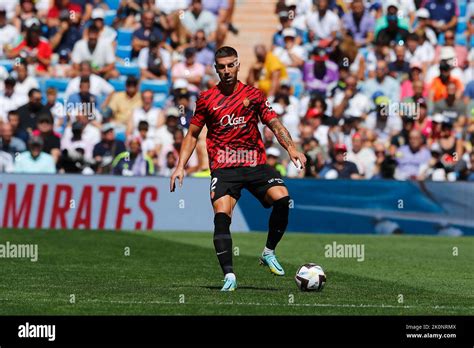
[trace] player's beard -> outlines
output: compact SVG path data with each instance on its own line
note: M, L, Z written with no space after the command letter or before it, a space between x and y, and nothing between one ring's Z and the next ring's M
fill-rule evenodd
M235 74L235 76L229 75L228 77L224 76L222 76L221 81L223 84L224 85L229 86L233 85L237 82L237 78Z

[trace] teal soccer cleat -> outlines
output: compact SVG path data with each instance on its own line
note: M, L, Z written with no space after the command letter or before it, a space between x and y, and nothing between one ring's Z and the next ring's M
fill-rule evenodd
M276 275L281 276L283 276L285 273L282 267L277 260L275 254L271 253L273 254L268 254L260 256L260 264L263 265L268 266L271 272Z
M237 288L237 284L235 275L230 273L226 275L224 281L225 282L224 285L221 290L222 291L226 292L227 291L233 291Z

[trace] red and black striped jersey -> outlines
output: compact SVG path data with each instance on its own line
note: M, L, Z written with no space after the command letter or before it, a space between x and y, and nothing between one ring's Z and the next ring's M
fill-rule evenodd
M271 107L263 92L256 88L249 86L238 81L235 91L230 95L224 95L218 85L199 94L195 111L190 123L200 127L206 125L208 129L206 142L211 171L220 168L254 166L266 163L266 153L258 126L260 120L264 125L277 116Z

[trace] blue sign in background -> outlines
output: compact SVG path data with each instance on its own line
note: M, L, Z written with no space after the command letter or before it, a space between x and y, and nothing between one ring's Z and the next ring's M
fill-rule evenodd
M474 235L474 183L430 183L411 181L395 181L375 180L371 181L349 180L333 180L287 179L286 183L293 201L293 207L290 211L288 231L322 233L375 233L376 223L381 220L388 220L397 224L405 234L438 234L441 228L454 227L466 235ZM250 230L267 231L270 210L266 210L246 191L238 203ZM453 193L447 198L449 192Z

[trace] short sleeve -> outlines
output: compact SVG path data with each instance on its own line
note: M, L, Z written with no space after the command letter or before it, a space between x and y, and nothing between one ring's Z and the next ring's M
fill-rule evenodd
M360 176L360 174L357 167L354 162L348 162L350 163L349 166L349 173L350 175L355 174L359 174Z
M206 121L206 104L201 92L198 97L196 103L196 105L194 113L190 121L190 124L195 125L201 128L205 125Z
M143 39L143 36L140 29L138 29L134 31L132 35L132 38Z
M115 113L117 111L118 107L118 105L117 105L119 101L118 100L118 94L113 94L111 98L109 104L109 108Z
M273 119L277 117L276 113L274 111L271 106L269 101L267 99L263 93L263 92L259 91L259 95L257 99L259 115L261 122L266 125Z
M147 60L148 52L148 48L144 48L140 50L137 60L137 64L140 69L147 69L148 67Z
M115 90L113 86L107 81L105 79L99 78L101 79L100 82L101 86L100 89L103 94L108 95L114 92L115 92Z
M42 48L41 53L42 58L49 59L51 57L52 53L52 49L49 43L48 42L44 42L44 43L41 48Z
M115 62L115 56L114 49L111 43L110 43L106 41L102 41L104 46L105 48L106 46L105 55L105 64L111 64Z
M81 47L82 41L78 41L74 46L71 55L71 59L73 63L79 64L82 60L82 54Z
M281 69L283 65L279 59L273 54L270 57L269 61L268 59L268 70L270 74Z

